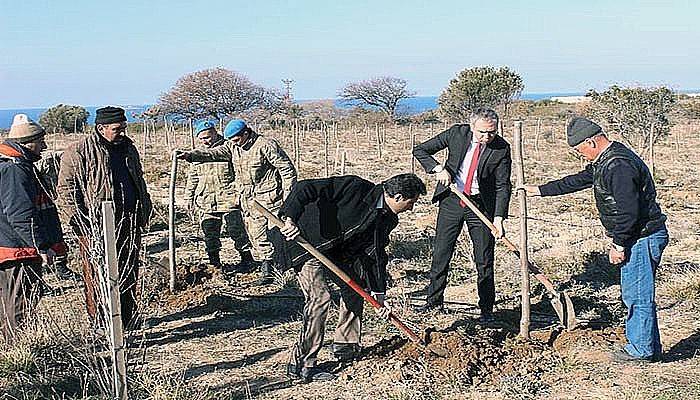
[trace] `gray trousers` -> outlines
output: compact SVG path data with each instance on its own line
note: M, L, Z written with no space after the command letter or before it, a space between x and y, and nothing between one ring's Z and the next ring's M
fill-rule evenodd
M363 298L328 270L315 258L306 262L297 275L298 282L305 298L302 319L302 328L299 338L292 348L290 362L299 366L310 367L315 366L318 354L323 345L325 330L326 319L331 301L331 295L328 280L335 282L339 287L341 296L338 321L334 336L334 343L345 344L359 344L361 339L361 322L363 307Z
M0 265L0 333L7 339L12 339L18 326L23 320L25 316L31 312L38 302L41 294L41 290L38 282L41 276L42 263L40 259L37 261L8 261Z

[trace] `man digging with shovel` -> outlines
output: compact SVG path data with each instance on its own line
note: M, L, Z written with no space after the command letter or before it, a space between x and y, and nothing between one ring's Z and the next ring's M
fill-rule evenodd
M288 262L296 270L299 284L305 298L301 333L291 352L287 370L289 376L306 382L331 380L337 377L316 367L317 356L323 344L326 318L331 299L327 278L339 285L341 298L338 321L332 348L334 354L341 362L350 362L359 352L360 346L363 299L354 289L326 269L320 261L307 252L298 244L292 241L300 235L345 272L356 282L369 289L379 303L384 304L387 276L386 266L388 259L385 249L389 242L389 234L398 224L397 214L412 209L419 196L427 194L425 185L415 174L399 174L378 185L356 176L346 176L298 181L278 213L286 223L280 232L290 241L285 249ZM389 319L391 312L389 307L381 307L378 315Z

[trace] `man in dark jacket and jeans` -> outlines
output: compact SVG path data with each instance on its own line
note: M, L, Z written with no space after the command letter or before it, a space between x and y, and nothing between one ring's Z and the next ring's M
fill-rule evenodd
M666 218L656 201L656 193L653 178L644 162L632 151L621 143L609 140L598 125L586 118L576 117L571 120L567 127L568 144L591 163L583 171L539 186L527 185L523 187L530 195L552 196L566 194L593 187L595 200L601 222L612 241L609 251L609 262L621 268L621 287L623 301L628 308L626 327L627 345L619 351L613 353L612 358L616 361L659 361L662 350L659 333L656 310L654 281L656 269L669 239L665 223Z
M38 180L36 171L33 164L41 158L41 152L46 149L45 130L22 113L15 116L6 142L0 145L0 333L7 339L11 339L17 326L36 303L40 294L38 282L41 276L42 264L51 264L55 256L66 255L66 248L56 207Z
M389 242L389 234L398 224L397 214L412 209L419 196L427 193L424 183L414 174L402 174L393 177L378 185L356 176L346 176L298 181L279 212L286 225L280 231L290 240L300 235L340 267L354 280L368 289L379 302L383 304L386 289L388 257L385 250ZM341 280L324 268L322 264L294 242L289 242L287 260L297 272L297 277L305 298L302 329L298 340L291 351L287 372L291 376L308 381L334 379L334 375L315 368L317 356L323 344L326 318L331 299L327 278L339 285L341 297L338 322L334 337L333 352L340 361L350 361L359 350L363 304L363 298Z

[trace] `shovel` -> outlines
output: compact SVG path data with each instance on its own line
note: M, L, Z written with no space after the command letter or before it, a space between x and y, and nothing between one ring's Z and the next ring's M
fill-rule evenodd
M539 282L543 284L549 293L549 299L561 323L568 330L574 329L577 323L573 303L569 295L565 292L561 292L556 289L553 284L531 261L528 266L530 271ZM490 220L461 192L457 188L454 184L450 184L450 190L458 196L482 221L491 231L495 237L498 232L496 228ZM506 246L509 250L519 258L520 252L514 243L504 236L500 239Z
M343 281L376 309L380 309L385 307L360 286L342 270L300 235L296 237L295 241L323 264ZM429 332L427 330L422 337L414 332L392 313L391 313L388 320L401 331L412 341L422 347L427 345ZM282 228L285 223L258 202L253 199L252 207L259 212L271 223L278 228Z

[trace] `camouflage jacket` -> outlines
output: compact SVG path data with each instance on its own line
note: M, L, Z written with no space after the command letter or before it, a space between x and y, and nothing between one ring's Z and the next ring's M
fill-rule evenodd
M36 169L41 183L47 193L52 199L56 199L57 195L56 190L58 180L59 168L63 151L57 151L51 152L47 151L42 154L41 159L34 163Z
M239 203L239 194L235 187L235 175L233 166L229 161L209 163L195 162L190 167L187 179L185 194L188 204L193 203L197 208L206 213L221 212L227 212L237 208ZM208 147L202 149L210 149L220 147L225 147L225 142L222 137L220 140Z
M205 162L228 161L233 163L236 174L237 189L242 197L242 200L255 199L264 204L281 203L283 196L286 197L297 180L297 171L288 156L275 140L252 132L247 142L241 146L235 146L229 141L225 141L225 145L207 149L198 149L188 152L188 160L192 162Z

